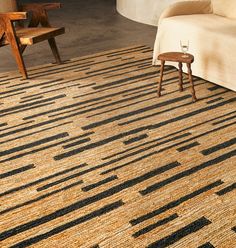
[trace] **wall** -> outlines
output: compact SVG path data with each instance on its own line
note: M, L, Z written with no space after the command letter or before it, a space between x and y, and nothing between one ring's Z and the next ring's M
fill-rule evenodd
M0 0L0 12L5 12L16 11L17 9L16 4L16 0Z

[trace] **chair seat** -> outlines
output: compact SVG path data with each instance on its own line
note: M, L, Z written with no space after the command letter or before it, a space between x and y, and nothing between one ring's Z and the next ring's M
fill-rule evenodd
M38 42L40 42L44 40L47 40L54 37L65 33L65 31L64 27L60 28L44 28L39 27L35 28L20 28L16 30L16 35L22 45L32 45Z

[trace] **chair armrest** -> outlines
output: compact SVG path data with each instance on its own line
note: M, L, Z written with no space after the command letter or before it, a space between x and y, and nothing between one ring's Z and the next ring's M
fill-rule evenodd
M212 13L212 11L211 0L203 0L201 1L185 1L177 2L172 4L163 11L160 17L158 25L159 25L164 18L166 18L174 16L182 15L201 14L207 14Z
M0 13L0 17L4 19L8 19L12 21L22 20L27 19L27 12L7 12L5 13Z
M3 13L0 13L0 46L4 46L10 44L8 43L13 42L17 47L17 40L15 32L15 28L13 24L14 21L19 21L27 19L27 12L7 12Z
M29 4L23 4L19 6L21 10L26 11L33 11L43 9L43 10L47 10L58 9L62 7L61 3L33 3Z

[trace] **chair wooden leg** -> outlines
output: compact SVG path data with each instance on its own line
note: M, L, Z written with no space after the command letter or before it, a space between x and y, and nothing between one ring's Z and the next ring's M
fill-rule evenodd
M183 89L183 85L182 70L182 64L183 63L179 62L179 89L182 93Z
M24 52L27 46L28 45L21 45L20 47L20 51L23 56L23 54Z
M12 40L11 39L10 43L12 50L12 52L15 57L18 67L19 70L23 76L23 78L27 79L28 77L26 69L22 55L21 51L20 50L19 46L16 41Z
M158 90L158 97L162 96L161 95L162 84L164 69L165 61L163 60L161 61L160 76Z
M191 89L193 103L194 102L198 101L197 100L195 92L193 80L192 75L191 64L187 63L188 72L190 84L191 84Z
M55 58L57 64L61 64L62 63L61 60L58 49L56 43L55 38L52 38L48 40L48 42L51 48L53 54Z

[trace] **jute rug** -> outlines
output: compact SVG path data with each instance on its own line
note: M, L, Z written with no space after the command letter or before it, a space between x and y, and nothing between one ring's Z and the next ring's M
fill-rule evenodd
M236 139L235 135L236 109L236 94L230 91L195 77L196 94L199 100L192 104L189 85L185 77L184 92L178 92L178 73L174 67L165 67L163 97L157 98L157 79L159 68L151 66L151 50L145 46L135 46L71 60L61 65L46 65L28 70L31 80L22 80L17 72L0 74L0 143L1 182L0 191L1 203L0 216L1 220L0 247L101 247L178 247L185 248L208 247L236 247L236 199L235 195L236 177Z

